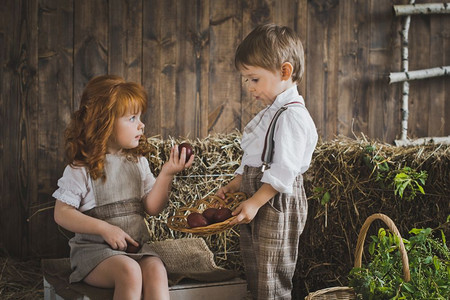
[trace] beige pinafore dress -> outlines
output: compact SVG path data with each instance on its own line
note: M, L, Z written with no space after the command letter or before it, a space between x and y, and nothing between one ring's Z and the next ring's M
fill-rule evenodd
M300 173L294 181L292 194L279 193L261 207L253 220L248 224L240 224L240 249L244 264L247 283L253 299L264 300L290 300L293 286L293 278L298 257L299 239L306 223L308 206L307 199L303 185L303 178ZM262 179L264 168L244 166L240 191L250 196L256 193L263 184ZM269 127L266 137L266 143L262 157L263 162L269 161L265 168L270 168L271 152L276 145L273 145L273 137L276 120L286 107L282 107L276 114Z
M118 155L106 154L105 165L106 182L101 179L93 180L93 189L97 206L92 209L84 212L85 214L105 221L121 228L142 246L138 253L134 254L112 249L104 240L100 235L84 234L76 233L74 237L69 241L70 249L70 257L72 272L70 279L70 283L81 281L101 262L107 258L116 255L126 255L136 260L141 258L145 255L158 256L155 252L146 247L149 239L149 233L144 219L145 215L142 201L144 190L143 183L137 163L129 160L124 156Z

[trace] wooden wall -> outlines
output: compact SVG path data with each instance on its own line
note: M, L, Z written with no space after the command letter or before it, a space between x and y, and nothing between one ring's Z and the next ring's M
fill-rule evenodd
M83 87L92 76L107 73L122 75L127 79L142 83L148 92L150 103L145 121L147 135L202 137L215 132L229 132L236 128L240 130L261 107L241 86L241 80L233 65L234 51L240 40L257 24L271 22L291 26L303 37L306 54L306 75L300 87L322 139L327 140L339 135L351 136L363 134L390 143L400 135L401 84L388 85L389 71L400 71L400 18L394 16L391 5L408 1L373 0L160 0L2 0L0 8L0 168L1 195L0 208L0 248L15 256L59 256L67 254L67 242L52 220L53 191L65 165L63 157L63 132L73 111L77 108ZM450 86L448 77L411 82L410 111L410 137L450 135ZM450 15L413 16L410 34L410 70L446 65L450 65Z

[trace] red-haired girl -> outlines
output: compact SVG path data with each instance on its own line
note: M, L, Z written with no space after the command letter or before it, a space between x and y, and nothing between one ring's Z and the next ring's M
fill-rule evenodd
M169 299L167 274L163 263L156 254L147 248L149 236L144 218L146 213L150 215L157 215L166 205L172 180L175 174L192 165L193 156L185 164L185 150L179 155L176 145L171 149L170 158L163 166L157 179L151 173L147 159L140 154L139 141L143 139L144 126L140 118L147 105L146 93L141 85L126 81L119 76L104 75L91 79L83 92L79 110L74 113L69 126L66 131L66 153L69 163L58 183L58 188L53 195L56 199L54 216L56 223L76 235L69 241L72 272L70 282L83 281L93 286L105 288L114 288L114 299L155 299Z

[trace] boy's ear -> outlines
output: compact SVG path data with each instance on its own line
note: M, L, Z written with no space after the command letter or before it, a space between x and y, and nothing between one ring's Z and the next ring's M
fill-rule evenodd
M292 75L293 71L293 67L291 63L290 62L286 62L282 64L281 69L281 75L282 75L281 79L284 80L288 80Z

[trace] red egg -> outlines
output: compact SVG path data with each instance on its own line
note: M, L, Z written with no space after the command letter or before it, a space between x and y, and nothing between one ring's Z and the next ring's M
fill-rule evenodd
M228 208L222 207L224 208L219 208L215 214L214 213L214 217L213 217L215 222L221 222L226 220L232 217L232 211Z
M212 207L210 207L203 211L202 215L211 223L214 223L214 215L217 211L219 209Z
M191 145L189 143L185 142L186 143L181 143L178 147L179 153L181 157L182 148L185 148L186 150L186 157L185 162L189 162L188 161L193 153L193 149Z
M190 228L201 227L209 225L209 223L207 219L200 213L196 212L193 212L187 216L187 222Z
M132 243L131 245L127 240L127 247L125 251L125 252L130 253L137 253L140 249L141 248L140 245L136 246L135 247Z

